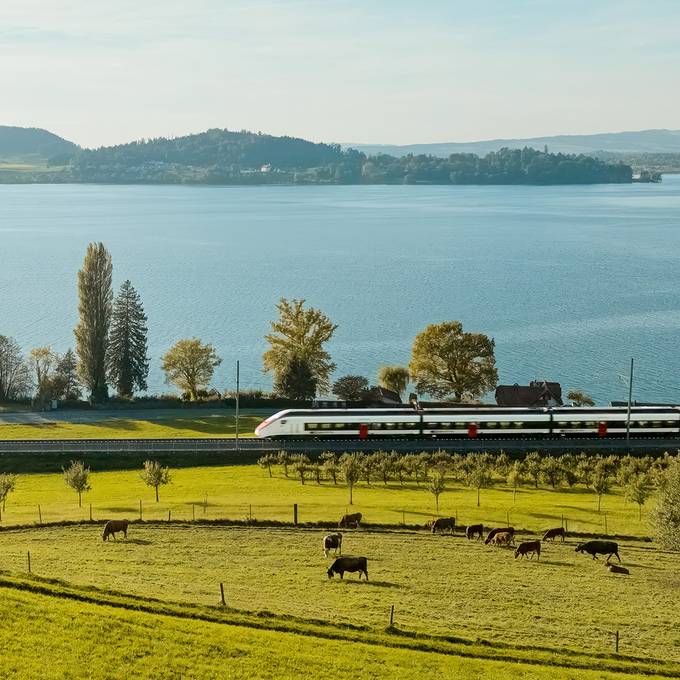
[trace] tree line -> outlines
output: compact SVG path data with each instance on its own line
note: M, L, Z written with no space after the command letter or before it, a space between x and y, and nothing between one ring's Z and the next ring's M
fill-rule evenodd
M339 144L315 143L292 137L278 137L254 132L213 129L202 133L173 138L156 138L96 149L77 149L50 159L50 163L56 169L32 176L15 173L5 181L38 181L63 182L235 184L485 184L575 184L631 182L632 178L631 165L582 155L554 154L529 148L519 149L506 148L481 156L459 153L444 157L421 154L396 157L385 154L368 155L350 148L343 149Z
M150 363L148 352L148 320L139 294L129 280L124 281L114 298L112 284L113 265L110 253L102 243L90 243L78 276L78 324L74 330L75 348L58 355L48 346L33 348L25 356L16 341L0 334L0 401L9 402L32 394L39 405L54 399L66 401L80 399L84 394L92 403L103 403L112 389L119 398L129 399L146 390ZM356 403L371 397L372 384L367 376L351 374L332 379L336 366L327 348L338 327L322 310L306 305L305 299L282 299L277 304L278 314L265 338L269 348L263 353L263 371L272 376L273 396L295 401L309 401L320 395L334 394L338 399ZM418 394L453 402L474 402L494 388L498 380L494 340L481 333L465 331L460 321L446 321L428 326L414 337L409 365L382 365L376 375L378 385L404 397L410 383ZM214 346L196 337L179 340L162 355L161 364L167 383L179 389L183 399L191 401L233 396L233 392L209 391L214 372L222 361ZM577 404L592 405L592 398L574 389L568 395ZM250 396L267 397L260 392Z

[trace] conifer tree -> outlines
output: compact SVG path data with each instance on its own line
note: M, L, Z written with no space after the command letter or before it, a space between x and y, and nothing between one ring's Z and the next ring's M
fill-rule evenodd
M126 280L122 285L113 305L113 309L107 356L107 373L109 381L116 389L120 397L131 397L136 389L142 391L146 389L149 364L147 353L147 318L144 312L140 297L130 281Z
M82 269L78 272L79 322L74 331L76 339L76 348L78 359L78 372L80 381L89 392L91 401L101 401L106 399L108 395L106 372L106 359L109 329L112 309L112 258L102 242L89 244L84 260Z

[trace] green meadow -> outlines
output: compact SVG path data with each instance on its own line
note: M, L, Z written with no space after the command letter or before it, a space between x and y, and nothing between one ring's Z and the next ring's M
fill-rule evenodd
M90 479L91 491L83 495L83 506L79 508L77 494L65 486L62 474L19 474L15 491L9 496L0 521L0 526L31 523L89 519L91 505L93 518L139 518L139 505L142 500L142 518L149 520L167 519L169 510L172 519L247 520L293 522L293 504L298 504L299 522L335 522L348 510L362 512L368 524L420 526L436 515L434 497L411 480L404 483L360 482L354 489L354 504L350 507L347 486L308 479L304 485L291 473L287 479L279 466L275 467L273 477L256 465L224 465L171 469L173 482L160 488L160 503L155 503L153 489L145 486L136 469L96 472L95 461ZM516 493L500 481L488 489L482 489L479 508L476 491L447 479L447 487L439 499L439 516L457 516L459 524L483 523L487 526L511 524L519 529L540 532L564 522L571 533L620 535L644 538L652 533L647 518L655 499L648 500L639 519L637 506L628 501L617 488L603 496L601 512L597 512L597 495L580 485L570 488L520 487Z

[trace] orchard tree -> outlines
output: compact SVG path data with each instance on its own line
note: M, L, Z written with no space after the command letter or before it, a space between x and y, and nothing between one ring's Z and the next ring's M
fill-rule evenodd
M295 454L291 456L291 460L293 469L303 485L305 484L306 474L310 468L310 459L304 454Z
M410 379L410 374L408 368L396 365L391 366L385 365L380 367L378 374L378 383L385 388L394 391L402 398Z
M355 485L359 480L362 472L361 457L358 453L344 453L340 459L340 467L346 484L349 490L349 504L353 505L353 489Z
M472 453L467 455L464 466L465 474L465 479L468 486L477 490L477 507L480 507L480 492L482 488L486 488L490 486L492 482L492 476L493 466L491 458L488 453Z
M113 305L113 309L107 356L107 372L109 380L115 387L120 397L132 397L135 390L144 391L147 387L147 379L149 371L149 362L147 352L147 319L139 295L128 279L122 285Z
M162 369L166 375L166 382L174 385L184 392L188 393L190 401L197 399L199 389L206 388L212 379L215 369L222 361L211 344L204 344L197 338L179 340L162 358Z
M78 493L79 503L79 507L82 507L82 494L90 490L89 479L90 469L86 467L82 461L72 461L67 468L63 468L63 473L65 484Z
M340 470L338 462L337 455L333 452L323 452L320 456L323 471L327 478L331 479L334 485L337 485L337 478Z
M309 401L315 398L317 387L317 382L307 359L298 355L290 355L275 376L274 385L274 392L286 398L298 401Z
M538 489L538 484L541 474L541 455L537 452L530 452L525 458L523 462L524 464L524 469L529 477L534 481L535 488Z
M443 473L435 470L429 477L428 480L427 490L434 496L436 505L436 512L439 513L439 497L446 489L445 477Z
M89 243L82 268L78 273L79 322L75 329L76 347L78 358L78 370L80 381L89 391L91 400L97 402L105 400L108 395L106 372L108 339L112 308L112 263L110 254L102 243Z
M274 454L267 454L257 459L257 464L264 469L268 470L269 476L271 479L272 475L272 465L276 464L277 460L277 456Z
M509 468L507 473L506 480L507 484L513 489L513 503L515 502L517 489L522 482L523 470L523 465L521 461L515 460Z
M164 467L157 461L146 460L143 465L140 477L147 486L154 487L156 502L159 502L159 486L166 485L171 482L171 474L168 467Z
M15 490L17 478L16 474L6 473L2 473L0 476L0 503L2 503L2 509L5 510L6 502L8 495Z
M332 391L339 399L347 401L360 401L364 393L369 387L369 381L364 376L351 375L347 375L336 380L332 387Z
M643 506L651 494L653 489L650 478L649 473L643 472L637 472L629 477L624 487L624 492L627 498L638 505L639 513L639 520L641 520Z
M274 372L275 378L287 366L291 356L298 356L307 362L315 379L317 389L323 393L330 389L330 376L335 368L329 353L324 348L325 343L329 341L337 328L323 312L314 308L305 308L305 299L288 300L283 297L277 305L279 319L271 323L272 332L264 337L271 346L263 355L264 372Z
M658 473L659 489L656 506L653 513L652 519L655 530L656 537L663 548L673 550L680 550L680 457L676 456L665 468Z
M464 332L462 324L456 321L431 324L415 338L409 369L419 393L429 394L436 398L452 398L456 401L470 400L480 397L495 387L498 377L495 365L494 348L494 341L483 334Z

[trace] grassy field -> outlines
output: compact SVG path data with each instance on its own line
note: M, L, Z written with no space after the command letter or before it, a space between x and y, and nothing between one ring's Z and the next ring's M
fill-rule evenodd
M538 650L519 650L405 638L395 634L346 630L332 627L231 614L228 610L169 606L101 592L79 591L67 585L3 577L0 586L0 616L5 624L0 629L0 672L4 678L127 678L131 677L178 678L277 678L321 677L341 671L343 677L374 678L425 678L460 677L487 680L499 678L575 680L604 680L673 677L679 669L669 664L655 665L628 661L623 657L586 658L578 655L563 657ZM595 670L578 668L590 663Z
M293 521L293 503L298 503L300 522L336 522L349 508L347 487L326 482L320 485L310 480L304 485L292 477L286 479L277 467L273 478L255 464L174 469L172 484L160 488L160 503L155 504L153 490L144 485L137 470L93 472L90 479L92 490L83 496L83 507L79 509L76 494L66 487L61 474L19 474L16 490L9 496L0 526L37 522L39 504L43 522L88 519L90 503L94 519L117 517L133 519L139 517L139 500L143 500L143 519L167 519L169 509L173 519L212 519ZM563 516L570 532L646 537L651 534L647 516L655 500L650 498L640 521L637 508L616 491L603 497L601 514L597 512L597 496L581 486L560 489L521 487L513 501L513 491L503 484L482 490L480 508L476 504L476 491L449 481L447 490L440 497L440 515L457 515L459 524L483 523L487 526L510 524L518 528L538 532L561 524ZM396 483L375 482L369 487L363 482L355 486L353 510L362 512L366 521L373 524L420 525L436 515L433 496L411 481L403 487Z
M613 650L613 632L621 630L621 651L629 655L680 662L680 555L658 551L644 543L626 542L621 545L622 563L631 569L631 577L613 576L601 564L574 552L574 542L546 546L540 562L514 559L512 552L455 537L433 536L427 533L346 531L344 553L368 556L370 582L358 581L355 575L329 581L325 573L329 562L321 553L322 530L283 528L248 528L157 523L132 525L128 541L101 542L100 526L90 525L11 530L0 533L0 568L16 574L27 570L27 553L30 549L33 572L43 577L57 578L83 586L94 586L144 596L201 605L216 605L220 599L219 582L224 583L227 603L237 609L383 629L387 626L390 607L395 605L395 624L404 631L508 644L607 653Z
M0 423L0 439L9 440L24 440L47 439L54 440L77 439L128 439L151 438L194 438L229 437L235 435L235 420L234 416L198 415L161 419L128 419L124 418L106 419L97 422L77 423L58 420L34 424L20 423ZM239 418L240 436L252 438L255 427L264 419L259 415L244 415Z

